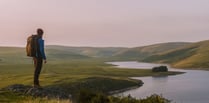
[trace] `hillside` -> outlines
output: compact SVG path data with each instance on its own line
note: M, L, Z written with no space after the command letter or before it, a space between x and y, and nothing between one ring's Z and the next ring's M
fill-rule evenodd
M18 47L0 47L0 64L12 63L16 64L14 63L19 63L23 61L27 61L27 57L24 55L26 55L25 53L25 49Z
M143 60L145 58L155 54L161 54L161 53L173 50L177 48L185 46L190 44L191 43L181 42L172 42L170 43L164 43L151 45L147 46L139 47L132 48L121 51L115 54L114 57L117 60Z
M110 57L114 55L116 53L120 51L128 49L129 48L117 47L76 47L64 46L50 45L46 47L49 50L60 50L69 52L76 53L82 55L84 55L92 57Z
M153 55L144 59L143 61L147 62L151 62L166 63L172 64L173 67L180 68L198 68L200 69L205 68L209 68L209 40L205 40L207 41L203 41L195 43L188 45L185 46L177 49L172 50L168 52Z
M24 64L26 63L30 63L32 62L31 58L26 56L26 53L25 48L17 47L0 47L0 64L11 64L11 63L15 64L24 63ZM87 59L92 57L87 56L72 52L60 49L55 49L57 48L52 49L52 48L50 49L46 48L46 53L48 60L52 61L57 60L68 60L83 59Z
M59 60L71 60L80 59L97 58L109 60L141 60L151 55L156 54L177 48L189 44L187 43L161 43L163 44L159 44L141 47L132 48L112 47L74 47L62 46L52 45L46 46L46 54L50 61ZM30 58L26 56L25 52L25 48L15 47L0 47L0 63L9 63L7 62L14 63L31 63L31 60L29 60Z
M209 40L205 41L194 43L178 42L164 43L151 45L147 46L131 48L113 47L76 47L58 46L54 45L48 46L46 46L46 54L50 62L64 60L62 61L77 60L95 58L99 58L100 60L113 61L119 61L123 60L127 61L131 60L135 60L146 62L169 63L170 64L174 67L181 68L208 68L209 66ZM32 62L31 58L27 57L25 53L25 48L13 47L0 47L0 64L12 63L16 64L21 63L30 63Z

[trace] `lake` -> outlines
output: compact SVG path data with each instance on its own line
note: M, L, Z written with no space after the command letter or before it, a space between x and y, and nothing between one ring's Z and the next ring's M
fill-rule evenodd
M143 81L144 82L143 86L136 89L130 90L118 95L130 95L137 98L143 98L152 94L162 94L163 96L164 97L177 103L209 103L209 71L195 70L186 70L170 68L168 64L169 71L179 71L186 72L186 73L179 75L172 76L158 77L134 77L134 79L139 79ZM141 68L146 69L150 69L153 67L162 65L163 64L143 63L132 61L128 61L130 62L107 62L114 65L116 65L121 68L133 68L137 69Z

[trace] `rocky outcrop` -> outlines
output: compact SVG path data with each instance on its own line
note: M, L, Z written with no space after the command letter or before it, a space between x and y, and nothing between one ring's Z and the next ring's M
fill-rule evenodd
M41 97L52 98L67 99L71 99L71 94L68 93L61 89L57 87L48 87L38 88L34 88L31 86L19 84L13 84L15 85L11 85L2 89L3 90L5 90L13 92L20 93L24 95L28 95L36 97Z
M168 72L168 70L167 66L160 66L158 67L154 67L152 68L152 72Z

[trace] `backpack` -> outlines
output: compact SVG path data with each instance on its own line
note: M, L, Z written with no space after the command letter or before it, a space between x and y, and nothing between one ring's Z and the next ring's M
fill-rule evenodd
M39 36L37 35L32 35L28 37L27 40L26 50L27 56L32 57L37 57L38 47L38 42Z

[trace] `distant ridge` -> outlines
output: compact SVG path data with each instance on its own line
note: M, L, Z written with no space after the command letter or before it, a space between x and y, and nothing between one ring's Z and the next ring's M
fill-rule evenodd
M66 46L50 45L46 47L49 50L55 49L58 50L62 50L70 52L75 53L82 55L84 55L92 57L109 57L113 56L116 52L118 52L122 50L128 49L129 48L121 47L78 47Z
M139 47L130 48L120 47L74 47L66 46L50 45L46 46L46 53L49 59L53 61L60 60L60 59L69 60L84 59L99 58L100 60L111 61L129 61L131 60L136 61L149 62L164 63L168 63L172 65L173 67L182 68L192 68L196 69L209 68L209 40L204 40L206 41L194 42L196 43L180 42L175 42L163 43L145 46ZM11 62L9 63L21 63L30 62L28 57L26 56L24 47L8 47L2 46L4 47L0 47L0 64Z

